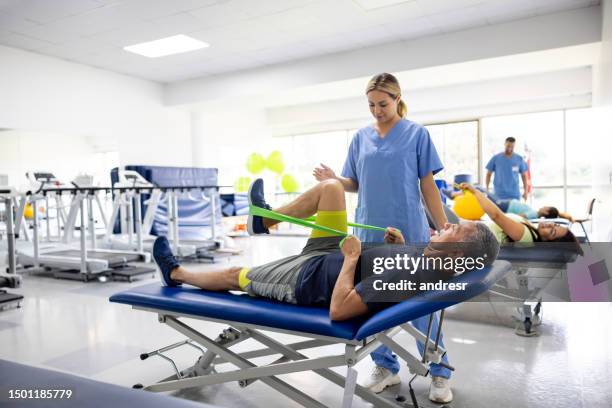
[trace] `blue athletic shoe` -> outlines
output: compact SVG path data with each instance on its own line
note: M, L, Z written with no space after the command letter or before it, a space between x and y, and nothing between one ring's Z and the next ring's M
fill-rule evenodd
M248 192L248 202L249 206L254 206L267 209L272 209L265 201L263 180L258 177L251 185ZM269 234L269 230L263 225L263 217L251 215L249 213L247 225L247 230L250 235L265 234Z
M162 277L162 285L170 287L181 286L181 283L171 279L170 275L172 270L180 266L180 265L176 258L173 254L168 239L165 237L160 236L155 241L153 247L153 256L160 269Z

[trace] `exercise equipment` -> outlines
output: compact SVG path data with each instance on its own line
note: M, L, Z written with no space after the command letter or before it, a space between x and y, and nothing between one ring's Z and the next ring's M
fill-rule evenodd
M111 296L110 301L130 305L135 309L153 313L156 319L184 335L187 339L141 356L142 361L157 355L170 362L174 374L150 386L136 385L150 391L161 392L238 381L241 387L246 387L259 380L304 406L311 407L325 407L321 403L276 376L290 373L311 371L344 388L343 407L349 407L355 394L377 407L396 408L404 406L357 385L355 365L370 354L372 350L384 344L408 364L411 374L426 376L429 372L429 363L434 362L452 368L441 361L446 352L439 344L439 337L430 338L434 313L441 310L437 333L441 333L445 308L464 301L485 292L511 271L510 263L497 260L491 267L470 271L452 278L449 282L466 283L465 291L433 291L423 292L406 301L395 304L377 313L345 321L331 321L327 308L301 306L229 292L215 292L187 287L165 287L155 284L138 287ZM187 345L193 347L197 344L207 349L193 366L181 371L176 364L165 352ZM209 338L184 321L182 317L217 322L226 322L231 326L214 339ZM402 331L424 343L426 352L422 358L417 357L392 338ZM310 359L301 350L338 344L345 346L341 353L334 349L331 353ZM229 347L251 338L265 346L257 350L244 352L233 351ZM423 333L414 328L409 322L422 316L429 316L429 333ZM280 358L268 365L256 366L250 359L280 353ZM275 333L288 334L309 338L289 345L283 340L274 339ZM217 372L214 365L229 363L237 366L237 370ZM346 366L347 374L346 378L329 368Z
M42 199L44 202L44 218L46 227L45 232L45 241L49 242L61 240L67 217L66 206L63 200L63 195L55 192L56 189L68 188L74 186L71 184L65 184L54 176L53 173L46 171L36 171L34 172L27 172L26 176L30 184L30 190L35 191L44 188L45 193ZM55 238L52 234L51 223L51 210L55 210L56 232ZM18 223L22 220L26 210L15 219ZM24 228L22 232L26 240L29 240L27 229ZM26 202L28 197L24 196L21 199Z
M277 175L281 175L285 168L285 166L281 151L275 150L270 153L266 159L266 168L271 171L277 174Z
M0 274L0 287L17 288L21 286L21 277L16 274L17 270L15 247L16 234L14 228L14 215L13 200L17 193L14 188L7 186L0 186L0 200L4 205L4 209L6 229L7 251L8 252L6 274ZM19 307L24 297L18 294L10 293L5 290L0 290L0 310L15 306Z
M172 209L174 198L174 194L164 194L161 189L146 179L137 171L116 168L111 171L111 178L114 190L113 208L106 232L106 244L111 247L151 251L156 236L152 234L153 227L160 203L166 199L167 203L166 208ZM181 242L174 245L174 250L178 257L182 258L195 256L197 251L196 246ZM173 218L168 227L169 231L177 230L178 218ZM146 208L143 218L143 208ZM119 233L115 235L115 229Z
M15 307L19 308L24 298L22 295L14 293L10 293L5 290L0 289L0 311L10 308ZM14 275L0 274L0 288L11 288L13 289L21 287L21 277L18 275Z
M31 252L24 250L18 252L18 263L32 271L53 271L53 277L88 281L109 275L119 277L127 276L130 281L133 276L145 274L155 274L155 268L140 266L134 266L130 262L150 262L150 254L143 252L117 250L99 248L96 237L93 205L96 195L103 191L109 191L110 187L79 186L75 183L70 187L58 182L56 177L49 173L42 173L34 172L35 177L41 174L40 186L24 196L35 207L37 201L45 198L46 194L51 193L58 195L67 194L71 196L70 209L63 225L63 243L40 248L38 217L33 217L32 222L33 235ZM70 245L73 239L77 220L79 220L79 248L74 248ZM49 186L49 180L56 180ZM89 246L87 241L89 233Z
M284 192L290 193L294 193L298 191L299 189L299 184L295 178L295 177L289 174L284 174L281 179L281 186Z
M554 283L557 289L555 297L559 300L570 301L567 277L567 265L577 260L578 255L572 243L539 242L530 247L519 244L506 244L501 247L497 258L511 262L516 283L499 285L494 289L494 293L498 294L507 299L514 300L519 304L518 313L515 318L518 324L515 329L515 333L522 336L534 336L538 334L535 327L537 322L541 322L542 298L550 282ZM532 283L538 282L537 286Z
M459 186L462 182L463 183L473 184L473 175L471 174L456 174L454 177L453 181L455 190L458 191L460 190Z
M544 293L551 290L548 286L554 287L557 292L555 296L556 300L569 301L569 283L567 279L568 265L576 261L578 257L575 246L571 243L538 242L530 245L512 243L501 246L497 259L510 262L512 266L512 274L500 281L490 290L490 294L501 297L504 301L514 304L516 312L513 316L509 325L514 326L516 335L527 336L534 336L538 335L536 326L541 322L542 310L542 300ZM445 205L445 210L450 223L459 223L457 216ZM495 323L502 322L496 311L492 317Z
M34 210L31 204L27 203L25 208L24 211L24 216L27 220L31 220L34 216Z
M222 215L226 217L244 215L248 215L248 198L246 193L227 193L223 194L220 194L221 205L222 209Z
M194 261L214 261L232 255L234 251L223 248L226 240L221 227L221 205L218 191L222 186L217 185L217 168L174 167L130 165L122 169L112 169L111 180L116 183L127 175L132 179L125 183L134 183L137 179L140 186L130 187L134 192L134 198L140 201L134 205L131 198L124 200L130 207L124 210L125 217L121 216L120 231L124 234L133 235L134 225L140 225L130 220L138 216L136 209L146 204L146 212L141 234L150 235L144 242L145 248L152 248L154 236L167 236L171 243L174 252L179 258Z
M242 176L237 179L234 184L234 190L239 193L243 193L248 191L248 189L252 181L250 177L248 177Z
M306 219L302 219L284 215L274 211L251 205L249 208L249 212L251 215L260 216L267 218L298 225L317 230L340 236L346 236L351 234L331 228L316 224L314 221L315 217L313 216ZM386 231L386 228L356 223L349 222L348 225L357 228L367 229L381 231Z
M476 198L470 191L464 190L462 195L457 196L454 200L453 211L461 218L469 220L478 220L484 215L484 211L478 202Z
M266 162L262 155L258 153L253 153L248 156L247 160L246 165L247 170L252 174L257 174L264 170L266 165Z

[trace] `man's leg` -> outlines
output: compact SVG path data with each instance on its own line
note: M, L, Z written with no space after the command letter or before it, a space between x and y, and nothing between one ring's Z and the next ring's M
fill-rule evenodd
M166 286L180 286L183 282L204 289L216 291L229 290L241 290L240 284L241 278L244 274L245 268L237 267L232 267L214 271L203 271L199 272L185 269L181 266L172 252L169 242L166 237L158 237L155 241L153 247L153 256L160 269L163 284Z
M329 179L319 183L299 196L291 202L274 210L277 212L297 218L305 218L315 214L318 210L327 211L332 211L345 210L345 200L344 189L342 185L338 180L333 179ZM278 223L278 221L268 219L264 220L271 225Z
M297 218L306 218L315 214L338 211L346 211L346 207L343 187L339 181L334 179L330 179L319 183L299 196L290 203L274 209L275 212ZM249 192L249 204L264 208L269 208L265 201L263 190L263 181L260 178L251 185ZM260 233L267 232L268 228L279 223L279 221L257 216L250 216L249 225L250 233ZM319 219L315 223L320 224Z
M171 271L170 278L179 283L186 283L197 287L203 289L214 291L237 290L241 290L239 283L240 272L245 268L239 267L232 267L211 271L202 271L188 270L180 266Z
M156 241L154 247L154 258L160 267L164 281L169 286L174 286L185 283L207 290L243 290L249 282L247 276L248 268L232 267L214 271L198 271L188 270L180 266L171 251L169 243L165 237L159 237ZM302 194L290 203L275 210L279 213L296 217L305 218L317 213L317 223L346 232L346 216L344 190L340 182L336 180L326 180ZM319 231L313 231L310 237L329 236L329 234ZM275 225L277 221L263 218L263 223L267 226ZM261 190L261 197L263 201L263 192Z

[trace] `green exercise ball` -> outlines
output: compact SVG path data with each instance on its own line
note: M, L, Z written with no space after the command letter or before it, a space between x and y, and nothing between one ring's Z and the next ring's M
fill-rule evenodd
M298 192L299 188L299 184L295 177L289 174L286 174L282 176L281 183L282 190L288 193Z
M249 187L251 183L251 177L242 176L237 178L234 184L234 188L236 192L247 192Z
M257 174L263 171L265 167L266 162L262 155L258 153L253 153L248 156L247 160L246 165L247 170L252 174Z
M266 167L271 171L279 175L283 173L285 166L281 151L276 150L276 151L271 152L268 156L266 160Z

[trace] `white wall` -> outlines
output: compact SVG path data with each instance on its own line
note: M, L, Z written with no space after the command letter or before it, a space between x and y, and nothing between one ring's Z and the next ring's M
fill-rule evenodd
M219 182L224 185L233 184L236 178L240 176L250 176L245 167L247 156L253 152L258 152L265 156L275 149L279 149L278 141L271 137L271 133L267 125L265 112L262 108L250 107L239 107L230 111L215 111L211 109L192 113L192 143L193 165L200 167L219 167Z
M423 123L436 123L478 118L484 116L542 111L591 106L591 84L592 74L590 68L576 68L562 71L441 87L409 90L402 90L403 97L408 106L410 119ZM364 96L359 97L327 102L272 108L267 110L268 123L273 130L273 135L282 135L361 127L372 120Z
M599 63L594 74L594 102L596 106L612 106L612 0L602 0L602 28L601 51Z
M7 128L70 136L89 137L94 139L99 150L119 150L121 164L191 165L191 143L189 113L163 106L162 99L163 87L159 84L12 48L0 46L0 128ZM0 162L6 159L4 150L0 148ZM57 156L56 160L70 159ZM27 155L20 160L28 161Z
M99 163L95 141L92 138L40 132L18 131L1 131L0 136L0 148L2 159L0 163L0 174L8 175L10 184L16 187L21 187L27 184L25 173L35 171L50 171L62 181L68 182L76 177L80 173L86 173L92 175L99 172L96 167ZM97 181L104 185L108 185L109 174L105 174L106 178ZM62 160L63 157L70 157L70 160Z
M612 163L607 153L612 147L610 136L612 132L612 83L612 0L602 0L602 27L601 50L598 63L594 66L593 87L593 94L594 106L597 107L594 121L599 132L598 136L601 140L601 148L593 149L593 155L589 158L593 165L593 194L599 200L594 209L594 239L603 242L612 242Z

